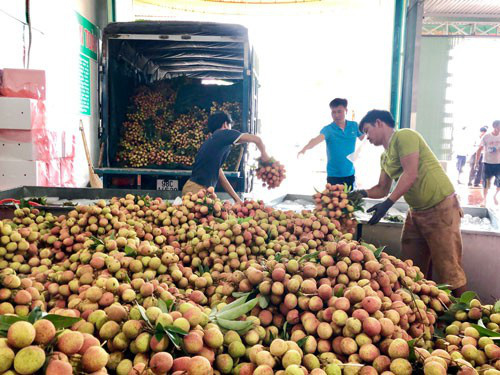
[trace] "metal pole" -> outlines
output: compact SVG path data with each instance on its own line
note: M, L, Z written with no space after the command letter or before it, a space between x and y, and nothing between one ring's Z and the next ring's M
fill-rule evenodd
M404 44L404 34L407 0L395 0L395 13L394 20L393 43L392 62L391 85L390 108L390 112L393 114L397 127L399 127L400 117L401 95L402 79L402 68Z
M404 63L401 106L400 125L401 128L411 128L415 129L416 123L418 78L419 69L420 46L423 12L423 0L410 0L406 14L405 40Z

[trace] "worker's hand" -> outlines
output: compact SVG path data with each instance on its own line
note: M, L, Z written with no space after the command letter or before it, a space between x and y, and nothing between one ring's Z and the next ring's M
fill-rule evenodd
M358 196L362 198L367 198L368 196L368 194L366 190L361 189L359 190L354 190L350 195L354 197L358 197Z
M269 162L271 158L267 153L268 152L263 152L265 153L261 153L261 157L260 158L263 163L265 163Z
M297 157L298 158L303 155L305 154L305 150L302 150L298 152Z
M243 204L243 202L238 196L234 198L236 204Z
M394 202L390 199L386 199L386 200L371 207L367 210L367 213L374 212L373 216L371 218L368 222L369 225L373 225L378 223L385 215L389 209L393 206Z

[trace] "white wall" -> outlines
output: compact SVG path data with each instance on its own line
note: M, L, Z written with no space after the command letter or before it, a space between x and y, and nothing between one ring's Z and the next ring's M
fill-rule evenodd
M97 77L97 63L91 59L91 116L80 116L79 105L79 57L80 51L78 23L75 15L76 11L93 23L102 26L107 23L106 0L50 0L31 0L32 43L29 68L46 70L47 90L47 127L51 130L76 132L77 138L77 155L75 161L75 179L80 187L88 183L88 173L81 139L78 129L79 118L83 120L90 144L92 159L97 163L98 153L97 131L98 127ZM25 0L10 0L0 2L0 30L2 50L0 57L0 68L24 68L23 56L27 51L28 30L20 21L25 21Z

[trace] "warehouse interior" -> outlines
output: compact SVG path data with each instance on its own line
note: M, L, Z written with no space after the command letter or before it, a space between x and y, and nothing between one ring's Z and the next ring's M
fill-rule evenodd
M0 374L309 375L500 374L500 115L499 110L500 0L50 0L11 0L0 2L0 236Z

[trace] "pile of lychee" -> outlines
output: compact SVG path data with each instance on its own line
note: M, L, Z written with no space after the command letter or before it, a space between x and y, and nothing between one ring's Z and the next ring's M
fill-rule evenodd
M353 240L351 233L342 233L338 219L321 210L314 212L283 212L266 206L260 201L248 201L234 205L218 200L213 188L183 196L182 204L174 205L161 199L130 194L86 206L78 206L65 215L56 216L36 209L16 209L12 220L0 220L0 337L0 373L15 374L154 374L199 375L216 374L255 375L409 374L421 372L428 374L497 374L500 370L500 349L495 342L500 322L498 306L482 305L478 300L466 297L456 301L445 288L428 279L409 261L402 261L370 245ZM338 198L344 200L344 192L336 188Z
M16 321L9 326L6 335L0 342L0 372L4 374L36 374L44 368L44 373L51 374L72 375L74 370L70 361L78 357L78 368L85 373L105 374L107 365L110 357L107 351L101 347L100 341L90 334L72 330L66 330L56 331L56 326L50 321L43 318L32 323L22 320ZM4 316L4 318L15 318L15 316Z
M357 222L354 215L354 212L360 209L360 204L350 193L350 189L346 185L338 184L333 184L327 183L325 188L323 191L315 193L313 196L316 206L315 210L325 212L327 216L339 222L343 232L350 233L355 233Z
M271 189L278 188L286 177L286 173L285 166L278 161L271 157L271 160L267 162L264 162L260 159L258 159L258 165L256 169L256 177L262 181L262 186Z
M206 124L209 114L219 110L225 110L233 117L233 129L241 129L241 104L237 102L225 102L221 103L213 102L211 108L207 110L193 105L187 113L178 113L175 109L178 91L182 86L181 80L163 80L147 86L140 86L130 99L131 105L121 128L116 157L116 162L123 166L137 168L149 166L154 167L162 166L177 167L190 167L194 162L195 155L202 144L209 136ZM235 148L231 153L223 169L234 169L241 150Z

